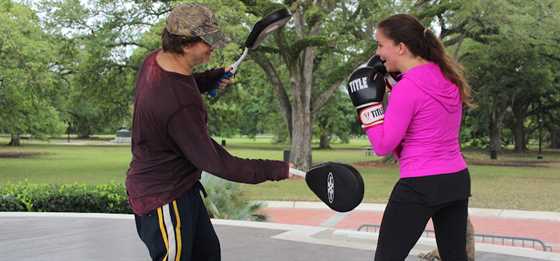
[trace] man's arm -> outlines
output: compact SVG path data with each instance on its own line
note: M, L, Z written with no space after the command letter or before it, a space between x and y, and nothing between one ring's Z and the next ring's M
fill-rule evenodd
M194 77L200 92L200 93L204 93L209 91L210 90L218 88L219 84L219 81L224 74L226 69L222 68L216 68L200 73L194 73L193 76Z
M255 184L269 180L279 180L288 178L288 163L283 161L248 159L244 159L233 156L209 137L206 124L203 118L203 114L198 107L194 105L190 105L182 108L172 116L168 123L168 132L171 137L179 147L185 157L196 167L215 175L232 181Z

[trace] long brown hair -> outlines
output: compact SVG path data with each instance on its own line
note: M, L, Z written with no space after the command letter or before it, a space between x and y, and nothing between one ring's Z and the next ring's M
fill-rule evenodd
M391 39L396 43L404 43L413 54L427 60L435 63L439 66L446 78L455 84L459 88L461 95L462 103L468 106L472 106L471 88L464 75L464 67L446 53L442 42L430 29L426 28L413 16L406 14L396 14L385 19L378 24L378 29L382 31L384 35Z

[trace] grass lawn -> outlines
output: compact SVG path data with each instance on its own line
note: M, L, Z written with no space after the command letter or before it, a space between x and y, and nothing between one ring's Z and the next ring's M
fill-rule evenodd
M19 182L26 180L30 183L83 183L96 184L112 182L123 183L130 159L130 147L126 145L112 146L103 145L107 141L97 140L89 145L61 145L65 140L52 140L48 142L40 142L23 140L23 146L17 148L0 145L0 155L23 153L37 153L33 156L14 158L0 157L0 184ZM498 208L554 211L560 211L560 164L560 151L548 151L543 155L547 164L532 166L495 166L496 162L488 162L493 165L477 164L468 166L471 171L473 196L471 200L471 207ZM241 185L247 196L252 199L273 200L317 200L301 179L279 182L268 182L256 186L250 185ZM389 165L381 167L358 167L365 180L366 188L365 202L385 203L398 176L398 167ZM282 151L287 146L271 144L268 137L260 137L256 139L238 138L227 138L227 150L240 157L282 159ZM367 139L357 139L348 144L334 144L333 150L313 150L314 162L335 161L351 163L375 160L375 157L367 156L364 149L368 144ZM499 164L515 162L537 162L535 153L520 154L506 153L500 156ZM465 155L470 160L484 161L488 158L482 151L466 150ZM6 144L9 140L0 137L0 144Z
M60 145L27 145L17 148L0 146L0 153L8 151L13 151L29 153L40 153L30 157L16 158L0 158L0 183L11 182L15 182L27 180L31 183L55 183L59 184L68 183L86 183L95 184L112 182L123 182L130 159L130 148L127 146L82 146Z

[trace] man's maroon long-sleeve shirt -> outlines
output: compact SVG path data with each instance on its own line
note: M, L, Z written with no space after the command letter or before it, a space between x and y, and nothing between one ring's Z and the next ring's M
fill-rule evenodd
M163 70L156 62L157 50L148 55L139 72L136 80L132 135L132 158L126 180L126 187L133 212L141 215L176 199L193 187L200 178L202 170L232 181L255 184L268 180L280 180L288 177L288 163L280 161L244 159L232 156L209 136L207 126L207 112L200 94L217 87L218 80L224 73L224 69L217 69L198 74L184 75Z

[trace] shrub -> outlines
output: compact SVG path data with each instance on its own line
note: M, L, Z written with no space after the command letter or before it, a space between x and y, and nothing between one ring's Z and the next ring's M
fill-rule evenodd
M8 184L0 187L0 211L58 212L105 213L132 213L128 203L128 200L124 186L116 183L97 185L73 184L56 185L52 184L31 184L25 182L14 184ZM208 195L204 200L211 217L226 219L261 220L266 220L265 216L256 214L262 205L250 202L242 193L238 184L223 180L206 174L203 179L203 183Z
M121 213L132 213L129 207L127 197L125 191L124 186L120 184L89 185L79 184L62 185L44 184L30 184L26 183L10 184L6 185L0 188L0 211L19 211L42 212L68 212Z
M13 196L6 196L2 195L4 196L0 196L0 211L26 211L26 205L17 198Z
M262 204L249 201L242 192L238 183L234 183L205 173L202 177L202 182L204 187L208 194L204 201L210 216L214 218L227 219L249 220L262 221L266 221L266 215L258 214L258 210L262 208Z

